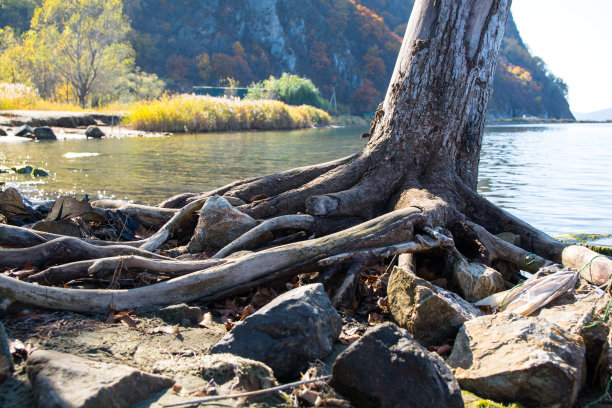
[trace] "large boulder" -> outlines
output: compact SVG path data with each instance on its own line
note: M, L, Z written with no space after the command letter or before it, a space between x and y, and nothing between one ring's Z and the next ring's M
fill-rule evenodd
M170 387L174 384L174 380L161 376L146 373L127 366L97 362L72 355L53 351L36 350L28 356L27 365L27 372L36 396L37 405L41 407L81 407L94 408L131 406L166 388Z
M462 389L470 391L479 396L499 401L512 401L521 403L527 406L540 406L573 407L585 377L585 346L583 340L578 336L568 332L544 319L537 317L525 317L511 313L501 313L494 315L483 316L465 323L458 334L451 355L446 361L453 371Z
M480 263L469 263L464 260L458 260L453 267L453 274L466 300L470 302L476 302L491 295L504 290L504 280L501 274L497 271Z
M331 385L357 407L464 407L460 387L448 367L437 354L429 352L412 339L407 331L388 322L368 330L363 337L354 343L337 358L333 366Z
M34 129L28 125L23 125L14 130L14 136L23 137L33 137L34 135Z
M192 239L188 246L189 253L197 253L209 250L220 249L257 225L257 222L251 217L241 212L230 204L225 198L217 195L209 198L199 212L199 219Z
M106 137L104 133L99 127L95 126L89 126L86 130L85 134L87 138L99 138Z
M38 127L34 129L34 133L37 140L57 140L57 138L53 131L50 127L46 126L42 127Z
M433 285L427 281L396 267L390 277L387 290L390 312L393 319L401 327L407 329L415 340L425 346L438 345L453 339L461 326L464 322L482 315L484 313L455 294Z
M300 371L306 369L309 363L326 356L331 352L334 341L340 335L342 320L332 305L321 284L311 284L294 289L279 296L261 309L238 324L211 349L211 353L228 353L263 362L273 369L277 379L292 379L299 376Z

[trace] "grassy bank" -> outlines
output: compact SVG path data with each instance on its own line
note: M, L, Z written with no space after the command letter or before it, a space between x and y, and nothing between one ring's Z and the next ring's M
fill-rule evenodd
M73 104L49 101L41 98L36 90L26 85L20 84L4 83L0 83L0 110L33 110L56 111L84 111L81 107Z
M245 100L188 95L164 96L158 100L150 102L140 102L130 107L124 118L124 123L137 129L145 131L166 132L181 132L186 129L191 132L231 131L244 130L266 130L297 129L330 124L331 118L327 113L319 109L307 105L297 106L287 105L279 101L267 100Z

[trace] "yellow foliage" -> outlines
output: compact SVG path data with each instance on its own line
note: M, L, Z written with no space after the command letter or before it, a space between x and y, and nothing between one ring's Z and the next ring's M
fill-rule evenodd
M70 104L44 100L39 95L37 90L29 86L23 84L5 83L0 83L0 110L32 110L81 111L83 108Z
M507 71L517 78L518 79L525 82L530 82L532 81L532 77L531 73L527 70L519 66L518 66L510 64L506 66Z
M299 106L291 106L278 101L268 100L245 100L181 94L172 96L166 95L155 101L149 102L139 102L129 108L125 119L128 124L140 130L164 132L181 132L186 129L191 132L200 132L252 130L296 129L329 124L330 116L320 109L305 105Z

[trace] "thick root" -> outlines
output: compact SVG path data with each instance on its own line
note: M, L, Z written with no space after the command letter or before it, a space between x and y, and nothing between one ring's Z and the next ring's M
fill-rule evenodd
M24 303L43 308L92 313L106 312L111 306L122 309L191 301L239 286L253 280L260 279L278 271L334 255L344 251L391 244L404 241L412 235L412 225L424 216L419 209L410 208L392 212L347 230L324 237L304 242L286 245L237 258L234 262L213 267L178 278L144 287L125 290L91 290L45 287L24 282L5 276L0 276L0 295Z
M27 265L38 266L43 266L89 259L94 259L125 255L137 255L157 259L169 259L140 249L128 246L118 245L102 247L89 244L77 238L69 237L63 237L30 248L8 249L0 248L0 267L9 268L21 268Z

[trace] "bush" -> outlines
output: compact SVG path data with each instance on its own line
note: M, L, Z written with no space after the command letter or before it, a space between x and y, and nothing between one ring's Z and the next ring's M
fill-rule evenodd
M250 85L246 99L277 99L287 104L296 106L303 105L308 105L320 108L327 107L327 102L321 97L318 89L310 79L304 78L294 75L284 73L280 78L270 77L269 79L256 83Z

